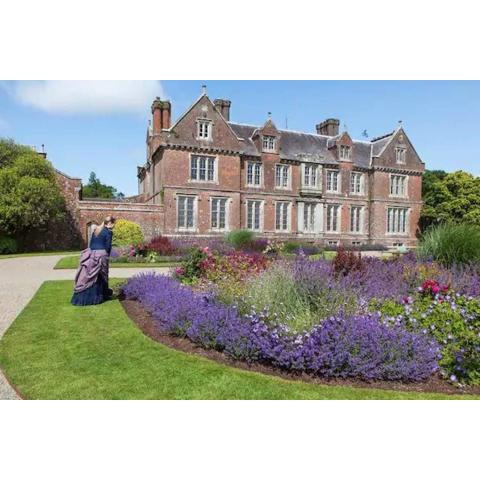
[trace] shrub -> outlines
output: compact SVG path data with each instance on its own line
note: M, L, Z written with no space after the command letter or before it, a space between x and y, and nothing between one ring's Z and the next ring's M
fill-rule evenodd
M393 305L384 305L380 308L388 324L405 326L410 331L428 334L439 342L441 348L442 356L439 363L445 376L449 377L454 381L459 381L472 384L480 384L480 304L478 300L464 295L454 293L445 285L441 285L433 280L426 280L420 288L420 296L405 298L403 304L396 304L396 312Z
M283 251L286 253L295 254L313 255L321 253L321 249L318 245L311 243L296 241L289 241L285 242Z
M480 262L480 226L467 224L443 224L431 228L426 232L421 241L418 251L420 258L431 258L439 262L445 266L451 266L455 264L463 264L476 263Z
M269 244L268 240L264 238L253 238L251 241L242 246L241 250L245 252L251 252L262 253L266 251Z
M148 252L153 251L159 255L166 256L173 255L175 252L175 248L172 243L170 239L161 235L159 235L150 240L151 241L147 243L142 247Z
M236 249L239 250L249 245L253 241L254 237L253 231L241 229L243 230L234 230L226 234L225 241Z
M0 236L0 254L9 254L16 253L18 249L17 243L16 240L10 237L2 236Z
M354 271L361 271L364 267L360 253L356 254L351 251L346 251L342 248L339 248L333 260L333 270L336 274L340 274L347 275Z
M315 314L310 308L308 301L303 297L297 288L295 282L288 265L284 264L274 263L271 267L261 274L248 280L245 291L242 297L238 299L239 307L243 312L247 313L253 310L260 311L271 321L284 323L295 329L302 329L319 322Z
M203 270L203 261L206 259L209 252L207 248L201 249L197 248L191 250L183 259L180 266L175 271L175 277L185 282L190 282L194 281L199 278L202 274Z
M127 220L121 219L116 221L113 231L113 239L112 244L115 246L138 245L144 241L144 237L140 227L137 223Z

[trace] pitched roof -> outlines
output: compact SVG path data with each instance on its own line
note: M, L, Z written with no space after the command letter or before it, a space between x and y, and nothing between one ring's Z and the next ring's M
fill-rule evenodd
M338 163L333 151L328 148L332 145L332 140L337 138L319 134L305 133L288 130L279 130L281 137L281 145L280 156L282 159L295 160L311 156L321 163L332 164ZM356 165L362 167L369 167L374 148L383 147L383 144L375 142L353 140L354 149L352 161ZM238 137L242 138L245 146L244 154L254 156L261 156L251 138L253 134L259 127L251 125L239 124L232 122L228 122ZM387 137L382 137L388 142L393 134L393 132Z

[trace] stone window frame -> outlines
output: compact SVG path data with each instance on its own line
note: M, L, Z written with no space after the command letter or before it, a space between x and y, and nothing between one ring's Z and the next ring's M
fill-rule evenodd
M348 145L340 145L339 148L339 158L343 160L351 160L352 151L352 147ZM346 152L346 156L345 154Z
M400 144L395 147L395 160L397 164L402 164L402 165L406 164L406 153L407 149L406 145L400 145ZM399 153L401 153L404 155L400 155L401 159L399 161Z
M292 188L292 166L284 163L276 163L275 166L275 189L278 190L291 190ZM284 175L277 176L277 169L282 166L282 173L284 168L288 169L287 170L287 186L278 186L277 183L277 179L280 178L281 182L279 183L283 184Z
M343 205L339 204L332 204L334 203L325 205L326 210L325 219L325 232L328 233L341 233L342 210L341 206ZM336 228L334 229L330 229L329 220L329 208L335 208L337 209L336 214Z
M325 178L326 192L329 193L341 193L341 173L339 170L333 169L326 169L325 172ZM336 190L332 190L328 188L328 184L329 184L328 178L330 173L335 173L336 175Z
M263 152L272 153L276 153L277 151L277 137L274 135L262 135L262 150ZM270 143L272 143L272 146L270 146Z
M363 172L355 171L351 171L350 174L350 184L349 188L351 196L352 195L361 196L365 195L365 173ZM359 176L360 178L360 190L361 191L357 192L353 189L352 189L354 176Z
M218 155L204 155L196 153L190 153L189 158L189 176L188 183L201 183L218 184L218 161L219 163ZM192 178L192 169L194 156L199 158L204 157L204 158L213 159L213 180L208 180L208 165L206 165L206 180L199 179L200 173L200 169L199 164L196 168L197 172L197 178Z
M349 211L350 215L349 229L351 234L356 235L360 235L364 234L365 228L365 207L362 205L350 205ZM358 215L357 217L357 221L359 228L358 230L352 230L353 209L359 209Z
M305 201L303 207L303 225L302 232L307 233L316 233L316 209L322 206L317 202L311 202ZM305 221L306 217L308 219L307 226ZM313 222L311 221L313 217Z
M410 235L410 218L411 208L403 205L387 205L385 209L386 220L385 229L387 236L400 236L404 237ZM405 227L404 231L389 231L390 223L390 210L401 210L405 211L403 223ZM395 218L393 218L393 222L395 225ZM392 215L395 217L395 214Z
M175 195L176 207L176 231L181 232L198 232L198 195L197 195L179 193ZM179 226L179 211L180 213L179 204L180 198L193 198L193 226L189 227ZM187 224L188 222L187 215L185 218Z
M256 188L263 188L264 184L264 170L263 165L261 162L255 161L247 161L246 163L245 174L245 184L247 187ZM251 183L248 182L248 169L250 165L254 166L259 164L260 168L260 182L259 184ZM252 175L252 177L255 178L255 173L253 170Z
M277 200L274 202L275 208L275 232L287 233L291 232L292 202L288 200ZM277 206L281 204L286 205L286 212L282 212L282 214L286 213L286 228L283 228L284 222L284 218L281 219L280 224L280 228L278 228Z
M211 141L213 138L212 131L213 133L213 122L211 119L203 118L198 118L196 122L197 124L197 132L196 139L205 141L206 140ZM207 127L207 136L201 136L202 130L202 125Z
M230 230L230 209L231 197L212 195L209 200L210 206L210 231L215 232L225 232ZM225 200L225 228L217 227L212 226L213 220L213 203L218 200ZM217 215L220 217L220 210Z
M245 200L245 228L254 232L264 232L264 209L265 201L261 199L254 198L250 198ZM249 204L252 202L260 202L259 215L259 229L254 228L250 228L248 224L248 216ZM254 219L252 214L252 223L254 226Z
M321 189L321 175L322 169L320 165L316 163L311 163L304 162L302 165L302 188L305 188L319 190ZM311 181L307 184L305 180L306 176L306 167L313 168L315 171L315 184L311 186ZM309 178L311 178L311 174L309 174Z
M408 188L409 176L404 174L394 173L390 173L389 176L389 197L398 198L408 198ZM404 179L403 188L403 193L399 194L395 193L392 193L393 185L393 177L400 177Z

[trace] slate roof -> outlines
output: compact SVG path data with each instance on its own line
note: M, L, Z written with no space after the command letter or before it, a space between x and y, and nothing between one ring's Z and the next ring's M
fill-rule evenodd
M280 158L288 160L294 160L313 158L321 163L330 164L337 164L338 162L333 153L329 148L336 137L285 130L279 130L281 137L281 143ZM366 168L370 167L371 157L379 154L390 140L394 133L393 132L374 141L363 141L353 140L353 156L352 160L354 165ZM238 137L244 139L244 155L261 156L251 138L254 132L261 127L250 125L229 122L229 124Z

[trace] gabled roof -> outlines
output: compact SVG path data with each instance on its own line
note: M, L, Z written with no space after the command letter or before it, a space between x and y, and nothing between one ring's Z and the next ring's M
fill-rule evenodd
M206 93L202 93L192 104L177 120L168 130L171 131L175 129L175 128L189 113L204 97L211 105L216 112L217 110L214 104L210 99ZM237 136L238 140L241 140L236 134L234 130L231 127L230 123L226 121L222 115L219 112L218 115L223 121L234 135Z
M311 156L321 163L328 164L337 164L338 162L333 151L330 148L332 140L334 141L342 135L331 137L324 135L305 133L288 130L278 130L281 136L281 141L280 158L288 160L298 160L307 158ZM232 129L236 132L237 136L243 138L245 147L244 151L245 155L256 156L260 156L260 154L251 138L256 130L262 128L256 126L229 122ZM367 169L370 165L372 150L372 142L353 140L354 149L353 160L353 164Z

